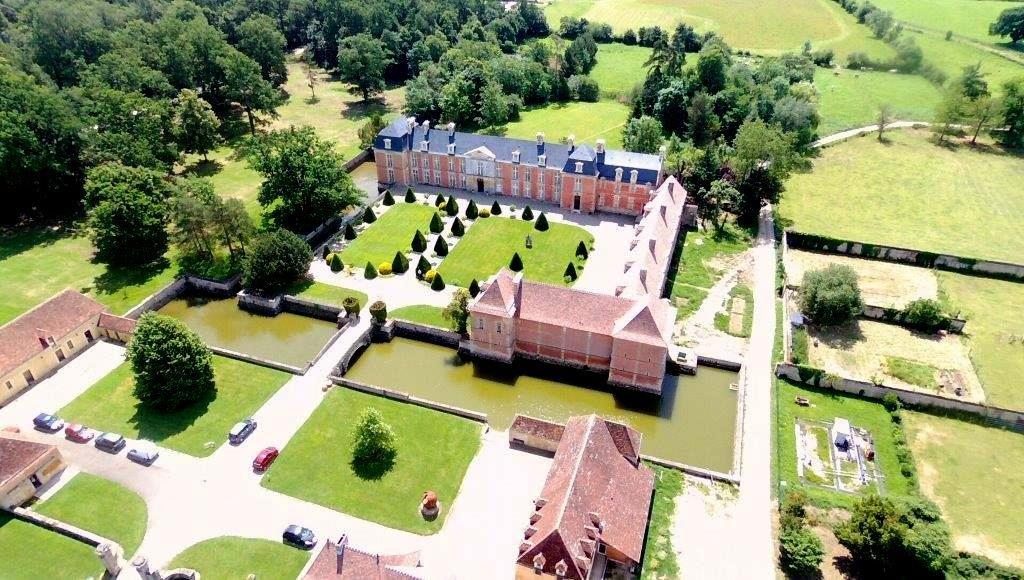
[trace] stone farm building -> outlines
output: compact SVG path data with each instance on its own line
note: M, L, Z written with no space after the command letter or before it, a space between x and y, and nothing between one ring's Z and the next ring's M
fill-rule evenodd
M89 297L69 289L58 294L0 328L0 405L4 404L22 391L48 375L89 346L101 336L124 342L134 329L135 321L108 313L103 305Z
M412 117L398 119L378 133L373 146L379 184L384 187L403 188L421 184L439 187L502 195L557 204L564 209L588 214L597 211L639 216L650 199L650 191L660 185L663 179L662 156L606 149L603 140L598 140L594 149L585 144L575 145L573 136L567 137L567 144L547 143L543 133L538 133L535 141L459 132L451 122L444 128L431 129L429 120L419 124Z
M520 357L608 373L608 383L618 387L660 394L669 353L676 311L662 296L680 228L686 197L685 189L671 176L656 191L651 192L635 227L623 273L613 295L532 282L504 269L490 279L470 305L470 338L465 344L470 355L509 363Z
M595 415L573 417L563 426L521 415L516 417L509 431L510 442L556 453L553 461L524 533L516 564L516 580L552 578L578 580L607 577L606 572L616 569L628 574L634 573L641 560L654 488L654 473L640 462L641 434L628 426L603 419Z
M1 432L0 437L0 508L9 508L19 506L35 496L37 490L48 482L66 466L56 446L29 441L14 433Z

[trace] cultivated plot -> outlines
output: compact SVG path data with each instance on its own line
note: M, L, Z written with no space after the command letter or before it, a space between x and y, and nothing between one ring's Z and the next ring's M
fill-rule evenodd
M823 269L831 265L849 266L856 272L859 286L863 300L867 304L881 307L902 309L909 303L917 299L936 299L938 295L938 281L935 271L929 269L894 263L832 254L818 253L789 249L786 253L785 263L788 285L801 286L804 274L809 271Z

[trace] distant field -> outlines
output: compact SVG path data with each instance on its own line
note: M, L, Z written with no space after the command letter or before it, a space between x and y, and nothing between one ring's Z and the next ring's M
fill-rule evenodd
M947 41L940 35L910 33L922 49L926 60L945 72L952 79L957 78L965 67L981 63L983 72L987 74L986 78L993 92L999 92L1000 87L1007 81L1024 75L1024 65L1019 64L961 42Z
M555 29L563 16L584 17L591 21L609 23L618 33L630 28L635 30L642 26L660 26L669 30L682 21L702 31L714 31L723 36L731 46L747 49L780 50L799 48L805 40L820 41L843 35L843 29L825 6L825 0L554 0L544 9L550 23Z
M557 103L523 112L519 121L510 123L502 129L505 136L524 139L534 139L538 130L544 132L547 140L551 142L558 142L570 134L575 135L577 144L586 142L592 146L598 138L604 138L609 148L622 148L622 130L628 119L629 109L626 105L610 100L605 100L594 103Z
M881 104L890 104L895 116L902 120L931 121L942 96L940 90L932 83L920 76L895 74L886 72L862 72L845 69L834 71L818 69L815 75L815 84L820 96L819 112L822 119L818 131L819 135L824 136L851 128L874 124Z
M814 163L813 172L794 175L787 184L781 205L781 215L800 231L872 243L892 245L970 257L1019 262L1024 254L1024 173L1024 159L1003 152L994 146L975 150L963 145L952 149L933 144L927 131L901 130L888 132L889 143L881 144L871 135L858 138L827 148Z
M895 51L888 45L882 41L874 38L868 28L858 23L855 17L847 13L837 3L827 0L823 4L843 29L843 33L835 38L818 42L812 42L813 48L831 48L835 54L834 62L840 66L845 66L849 54L853 52L863 52L876 59L889 59L895 55Z
M643 82L646 72L643 65L652 52L650 48L613 43L598 45L597 63L590 74L598 83L602 97L614 99L620 96L627 96L634 86Z
M988 32L989 26L1003 10L1024 6L1024 2L1015 2L1000 0L871 0L874 4L893 13L894 17L912 24L944 33L948 30L963 36L984 42L995 43L1008 40L1008 37L991 36Z

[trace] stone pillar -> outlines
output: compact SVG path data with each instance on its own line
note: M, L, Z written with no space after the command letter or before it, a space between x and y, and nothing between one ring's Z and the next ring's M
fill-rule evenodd
M122 561L123 551L120 545L116 543L102 543L95 548L95 552L102 562L110 577L116 577L122 569Z
M148 560L143 556L139 555L132 560L131 564L136 570L139 576L144 580L149 580L155 577L149 566Z

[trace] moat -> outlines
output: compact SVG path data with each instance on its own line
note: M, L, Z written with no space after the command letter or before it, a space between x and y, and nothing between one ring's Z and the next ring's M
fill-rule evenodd
M417 397L487 414L490 425L499 430L507 429L517 413L562 422L572 416L593 413L629 424L643 433L642 453L659 458L726 473L732 470L738 393L729 387L739 379L736 372L701 367L696 376L666 375L661 399L641 394L609 392L600 379L580 377L580 373L569 371L554 373L549 369L530 364L517 364L512 368L488 363L463 361L452 349L409 339L395 338L392 342L372 345L360 356L345 376L353 380L408 393Z

